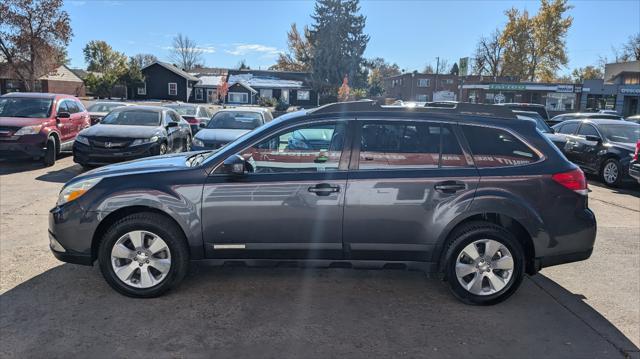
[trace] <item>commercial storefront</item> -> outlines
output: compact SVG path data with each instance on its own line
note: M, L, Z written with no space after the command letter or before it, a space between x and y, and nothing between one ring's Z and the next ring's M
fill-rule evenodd
M640 113L640 61L622 63L614 63L605 65L605 79L589 80L585 81L583 87L583 95L579 110L584 111L612 110L626 117Z
M542 104L551 112L566 112L575 111L578 107L581 97L582 89L582 85L564 84L522 83L466 83L462 85L462 100L474 103L494 104L514 102L521 103L529 103Z

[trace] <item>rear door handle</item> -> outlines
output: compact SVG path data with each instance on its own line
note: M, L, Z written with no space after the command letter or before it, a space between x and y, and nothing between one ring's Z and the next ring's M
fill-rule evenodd
M328 184L329 183L321 183L309 188L308 187L308 191L314 193L319 196L328 196L332 193L336 193L340 192L340 186Z
M451 181L447 181L445 182L439 183L434 186L435 190L436 190L443 193L453 193L466 189L466 185L463 183Z

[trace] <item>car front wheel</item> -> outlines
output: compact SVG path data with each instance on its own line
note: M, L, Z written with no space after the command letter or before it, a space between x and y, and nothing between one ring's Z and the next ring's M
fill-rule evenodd
M454 295L467 304L482 305L490 305L498 303L506 299L514 293L520 285L524 275L524 252L521 244L512 234L503 228L487 222L471 222L460 227L453 234L445 256L445 277Z
M601 179L606 185L611 187L615 187L619 186L622 179L621 170L622 169L619 161L615 159L611 158L604 162L600 175Z
M54 139L53 138L49 138L46 144L46 148L44 154L42 158L43 164L47 167L54 165L56 161L56 157L57 152L56 143Z
M153 213L141 213L128 216L118 221L111 226L104 235L99 248L98 258L101 271L106 281L117 291L127 296L148 298L158 296L180 283L188 269L188 250L184 236L177 226L168 222L164 216Z

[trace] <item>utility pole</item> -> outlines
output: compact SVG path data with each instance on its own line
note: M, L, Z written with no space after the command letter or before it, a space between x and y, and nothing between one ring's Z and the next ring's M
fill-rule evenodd
M439 66L439 57L436 57L437 61L436 70L435 82L434 86L434 90L432 93L431 100L434 101L434 96L437 91L438 82Z

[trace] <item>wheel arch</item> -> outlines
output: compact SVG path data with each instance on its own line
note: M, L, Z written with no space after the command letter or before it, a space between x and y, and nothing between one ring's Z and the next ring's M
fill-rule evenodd
M198 259L203 257L203 251L202 247L193 246L189 239L188 233L182 225L172 216L163 210L153 207L141 205L133 205L131 206L123 207L107 214L100 222L93 234L91 244L91 257L94 262L97 258L98 251L102 237L111 226L119 220L130 215L140 213L154 213L162 216L175 225L183 234L188 246L191 259Z

